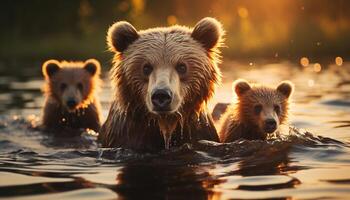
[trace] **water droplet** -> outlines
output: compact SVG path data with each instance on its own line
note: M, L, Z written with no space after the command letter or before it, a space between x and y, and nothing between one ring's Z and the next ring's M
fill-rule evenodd
M183 136L183 130L184 122L182 114L178 111L176 113L179 115L180 119L179 121L180 125L180 137L182 141L184 137Z
M165 149L167 150L170 149L170 143L172 134L164 133L163 134L164 141L165 145Z
M180 137L182 141L184 137L183 136L183 123L181 119L180 122Z

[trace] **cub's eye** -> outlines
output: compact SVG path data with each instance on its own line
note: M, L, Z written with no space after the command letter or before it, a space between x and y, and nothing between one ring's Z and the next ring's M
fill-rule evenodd
M187 71L187 66L183 63L179 63L178 65L177 63L176 70L180 75L184 75Z
M145 76L149 76L152 72L153 71L153 67L149 64L145 64L143 67L143 73Z
M278 114L279 114L281 109L279 105L274 105L274 111Z
M65 83L61 83L60 86L61 91L65 90L67 86L67 84Z
M262 105L258 104L260 105L255 105L254 108L254 113L258 115L258 113L259 115L262 110Z
M78 84L77 82L77 87L79 90L83 90L83 84L79 82Z

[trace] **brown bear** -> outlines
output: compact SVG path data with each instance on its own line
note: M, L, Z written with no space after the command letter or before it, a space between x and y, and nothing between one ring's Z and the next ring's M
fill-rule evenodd
M107 42L110 50L115 52L114 63L110 73L114 91L114 98L106 121L102 126L99 137L104 147L123 147L138 150L144 150L157 151L186 143L194 143L198 140L203 139L217 141L219 140L216 130L207 109L206 103L214 93L214 87L220 80L221 76L218 67L220 56L219 48L222 44L223 30L221 24L213 18L204 18L192 29L177 25L169 27L148 29L143 31L137 31L130 23L123 21L114 24L108 29Z
M284 81L279 84L276 89L260 85L251 85L246 81L241 79L236 81L234 84L234 89L239 101L229 107L223 117L221 123L220 138L221 142L231 142L238 139L257 140L265 140L268 134L273 133L278 129L280 125L286 122L288 115L289 98L293 90L293 84L288 81Z
M55 131L64 129L67 130L90 129L94 130L95 132L99 131L100 125L100 104L96 96L96 92L100 86L100 63L94 59L90 59L84 62L68 62L64 61L60 62L56 60L49 60L44 63L42 67L42 71L46 81L44 92L46 96L46 100L43 110L43 125L45 129L49 129Z

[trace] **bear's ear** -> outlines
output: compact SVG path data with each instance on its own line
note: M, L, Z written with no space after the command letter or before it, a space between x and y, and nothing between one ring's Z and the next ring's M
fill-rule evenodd
M224 34L221 23L215 19L214 18L206 17L199 21L195 26L192 32L191 36L196 40L202 44L205 49L209 51L210 50L222 42L222 38Z
M242 79L240 79L236 80L233 84L233 86L234 90L238 97L242 96L245 92L249 91L251 88L249 84L246 80Z
M289 81L284 81L282 82L277 86L276 90L282 94L287 98L289 98L293 91L294 87L293 83Z
M97 75L101 74L100 73L101 67L99 61L98 61L95 59L89 59L85 61L84 65L84 69L89 72L92 76Z
M125 21L121 21L115 23L109 28L107 36L107 42L108 46L111 51L120 52L122 52L126 50L128 46L134 42L135 40L139 38L139 36L136 29L129 23Z
M42 68L42 72L45 77L47 77L51 78L61 67L60 68L60 63L56 60L54 60L52 59L47 61L43 64Z

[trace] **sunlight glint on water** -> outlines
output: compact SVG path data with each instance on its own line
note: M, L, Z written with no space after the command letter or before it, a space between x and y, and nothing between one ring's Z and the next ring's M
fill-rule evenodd
M299 130L291 129L289 135L271 139L267 142L257 141L241 141L229 144L220 144L204 142L194 148L187 145L157 154L143 154L124 149L101 149L96 142L96 135L90 133L78 138L55 138L41 133L33 127L37 126L44 99L40 91L42 83L40 75L35 75L31 80L19 80L14 77L0 77L0 149L0 198L7 199L11 197L19 199L82 199L148 198L225 199L231 198L246 199L293 198L312 199L342 199L350 197L350 153L349 148L350 134L350 66L339 57L335 58L334 65L315 67L316 63L311 63L307 57L300 59L300 67L288 62L276 64L261 64L254 62L244 64L225 62L226 67L224 71L223 84L218 88L215 98L208 104L211 109L218 102L228 103L233 101L232 81L238 78L244 78L250 81L274 85L282 80L289 79L295 83L296 89L292 99L290 122ZM101 95L104 116L108 111L111 88L106 82Z

